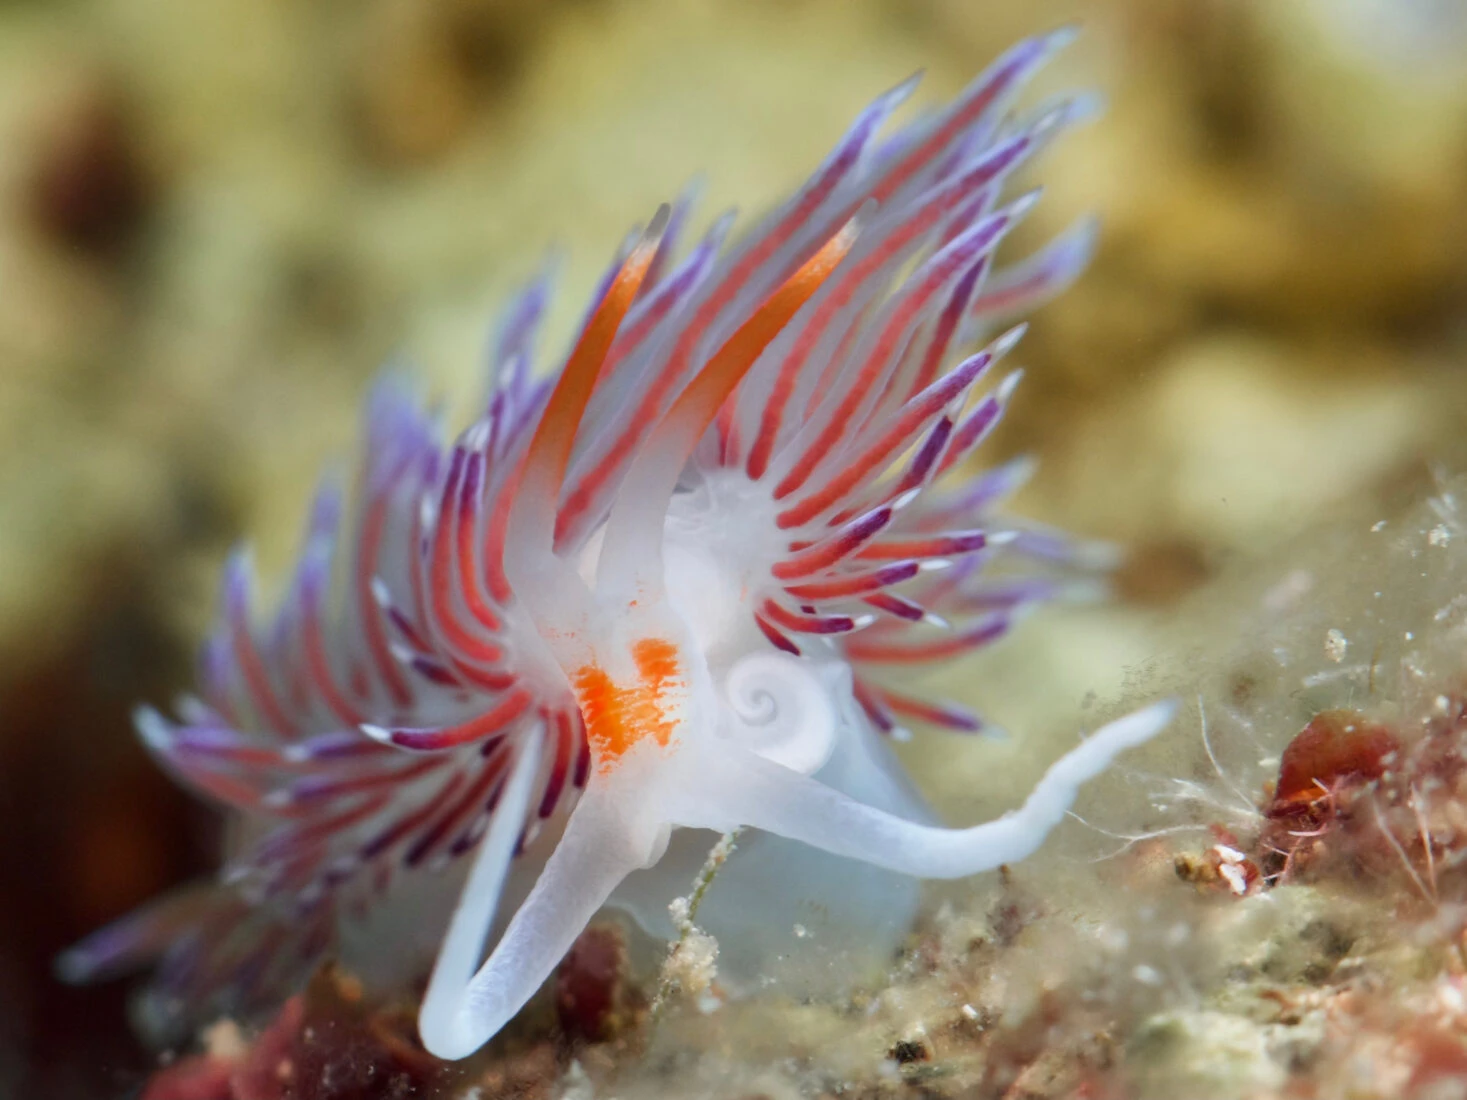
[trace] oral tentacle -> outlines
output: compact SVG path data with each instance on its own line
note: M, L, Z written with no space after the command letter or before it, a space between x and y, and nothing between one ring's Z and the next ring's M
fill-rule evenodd
M467 1005L468 991L480 961L529 804L533 779L539 764L540 738L527 738L506 787L503 812L491 821L447 929L420 1009L419 1032L426 1048L443 1058L461 1058L476 1049L493 1030L480 1037Z
M529 802L533 775L538 767L538 738L528 743L509 783L501 813L493 819L449 927L420 1013L419 1028L425 1047L440 1058L462 1058L476 1050L510 1020L543 983L617 884L654 854L650 847L642 850L627 830L624 818L627 809L588 792L570 816L565 832L523 904L482 966L479 961Z
M926 878L961 878L1021 860L1032 854L1066 815L1083 785L1106 770L1119 753L1148 741L1169 724L1177 706L1164 701L1102 727L1050 767L1019 809L999 819L966 829L948 829L911 822L863 804L799 772L731 746L713 745L699 767L716 779L687 792L679 802L680 824L725 831L737 825L752 826L842 856L903 873Z

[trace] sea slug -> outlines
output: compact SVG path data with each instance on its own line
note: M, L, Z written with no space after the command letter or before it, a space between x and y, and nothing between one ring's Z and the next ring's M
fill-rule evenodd
M727 216L684 251L687 203L662 209L613 262L561 367L537 374L531 345L550 290L537 279L510 304L493 350L490 394L478 419L449 443L400 377L385 376L372 395L354 495L326 483L311 515L299 569L273 622L252 614L249 556L237 553L225 570L220 626L203 651L200 689L169 717L144 708L137 725L156 758L182 782L241 814L248 836L217 882L167 899L91 937L60 960L65 977L88 980L160 955L154 1014L245 1006L294 981L331 947L343 924L395 889L408 871L473 860L421 1008L420 1035L430 1052L453 1059L476 1051L523 1006L624 877L661 859L673 828L755 828L916 877L960 877L1025 858L1063 817L1079 786L1168 723L1172 707L1162 702L1102 728L1053 765L1017 812L971 829L945 829L876 808L821 777L833 757L869 771L897 767L877 742L907 720L970 731L980 722L964 708L911 695L894 675L919 664L960 656L1005 634L1018 610L1062 588L1067 540L993 515L1028 471L1022 461L974 473L968 459L1002 416L1020 375L988 383L1023 331L994 326L1062 289L1086 262L1094 229L1087 220L1018 266L993 270L995 250L1038 198L999 199L1005 180L1089 108L1083 96L1012 116L1014 95L1070 32L1019 44L945 108L879 136L914 81L877 99L795 196L729 246ZM483 961L507 871L518 852L539 863L534 886ZM984 568L999 556L1019 565L994 576Z

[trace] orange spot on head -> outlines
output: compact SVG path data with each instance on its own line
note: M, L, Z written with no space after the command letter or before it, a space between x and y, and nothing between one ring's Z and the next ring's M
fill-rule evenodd
M630 684L618 684L598 665L590 664L581 668L574 678L574 686L599 774L608 774L629 748L649 738L662 748L672 744L675 723L667 716L668 696L683 685L678 649L674 643L659 638L646 638L632 646L632 657L637 670L636 679Z

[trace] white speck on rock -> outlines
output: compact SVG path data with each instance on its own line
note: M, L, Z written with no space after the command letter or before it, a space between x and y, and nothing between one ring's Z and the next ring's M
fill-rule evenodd
M594 1100L595 1094L593 1084L578 1060L572 1060L561 1080L559 1096L560 1100ZM472 1098L466 1095L465 1100L479 1100L480 1090L475 1087Z
M1148 965L1142 964L1136 966L1132 972L1133 977L1138 983L1153 987L1161 985L1163 978L1159 971Z

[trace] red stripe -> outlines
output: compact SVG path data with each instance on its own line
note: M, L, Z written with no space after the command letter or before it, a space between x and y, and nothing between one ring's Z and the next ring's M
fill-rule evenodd
M880 688L880 694L882 699L895 713L949 729L965 732L976 732L982 729L982 721L971 711L956 704L927 701L895 692L887 688Z
M667 359L648 386L636 408L627 416L625 428L564 498L558 530L568 531L581 517L591 511L603 488L618 475L678 380L687 372L696 348L708 330L743 289L754 274L808 222L849 169L855 158L839 147L824 170L768 233L756 240L732 265L715 288L708 294L680 334Z
M395 787L442 767L447 761L437 757L417 760L403 767L328 781L308 777L278 790L280 794L297 804L337 798L344 795L358 794L384 787Z
M826 419L825 424L776 486L774 493L775 499L782 499L801 487L844 434L871 390L885 371L903 336L933 296L957 274L973 263L976 256L995 242L1010 221L1005 214L999 213L981 222L927 262L919 283L905 288L860 368L843 391L841 399Z
M777 525L784 529L802 526L832 507L876 469L909 444L911 438L977 379L992 360L992 354L986 351L974 356L906 403L887 429L820 487L777 516Z
M816 307L809 321L782 362L769 397L746 468L749 476L757 481L766 471L783 419L785 410L807 361L820 339L840 312L848 306L861 286L895 255L932 226L945 211L944 204L931 203L920 210L871 252L854 263L832 285L832 290Z
M227 601L226 613L230 624L231 643L251 701L270 729L286 736L295 736L298 732L298 725L285 711L277 697L249 626L242 591L244 580L240 575L226 581L231 589Z
M815 601L844 598L875 591L910 578L919 571L919 563L913 561L896 564L865 572L825 581L786 586L786 592L797 599Z
M975 287L981 282L989 265L990 257L985 255L956 286L937 322L936 328L928 345L921 365L913 381L913 392L920 392L935 380L955 334L967 309Z
M948 534L918 539L890 539L864 546L857 551L856 557L863 560L928 559L970 553L983 548L987 543L987 535L983 532L974 531Z
M505 656L503 648L469 632L458 619L452 605L455 578L452 555L452 539L458 490L462 482L466 456L462 448L455 448L442 494L431 545L431 564L428 577L434 623L441 630L449 644L463 653L467 660L495 664Z
M890 522L893 510L883 507L850 522L832 536L796 553L772 566L771 573L780 580L793 580L802 578L827 568L856 552Z
M535 514L535 505L549 505L542 520L549 520L541 531L542 518L537 516L534 530L517 532L515 537L529 539L534 552L553 552L557 513L556 503L564 489L568 465L585 411L623 321L637 296L670 214L666 206L660 209L623 264L618 269L582 329L578 339L560 373L533 432L513 495L512 515Z
M801 651L795 643L765 619L762 615L755 613L754 617L757 625L766 638L778 649L795 656L801 656Z
M1008 57L1001 59L984 84L928 136L900 159L871 191L871 196L883 203L925 167L954 140L958 134L981 116L1019 80L1042 52L1046 41L1037 37L1020 44L1011 51Z
M862 678L853 676L852 683L853 695L880 732L890 734L896 727L895 719L887 706Z
M467 815L480 812L486 794L504 771L511 754L507 751L501 751L485 762L479 775L458 800L450 805L404 854L403 861L407 866L414 866L424 860Z
M390 742L403 748L425 751L440 751L475 741L501 730L524 714L534 700L526 689L517 689L484 713L464 723L436 728L396 728L387 733Z
M483 494L487 493L487 485L482 486L485 460L483 453L472 453L469 457L455 519L459 587L470 613L487 630L498 631L502 625L498 617L485 600L480 585L474 545Z
M921 621L925 616L927 611L919 605L902 597L889 593L878 593L862 599L864 603L906 621Z
M848 616L819 616L794 613L782 607L773 600L765 599L761 605L761 613L775 624L788 630L799 633L818 634L831 634L848 632L854 630L856 625L854 620Z
M1007 631L1009 624L1008 618L995 618L959 633L950 634L928 642L912 642L905 644L886 644L860 638L851 640L846 647L848 656L853 660L886 663L921 663L958 655L992 642Z
M464 782L464 773L455 771L444 786L411 810L401 816L393 823L360 848L361 858L368 861L375 859L406 836L410 832L430 817L455 791Z
M311 682L335 717L348 726L357 726L363 719L360 710L345 697L338 687L327 657L321 622L321 604L323 597L324 578L316 577L306 586L307 590L302 593L302 642Z
M980 403L957 430L943 455L937 471L937 477L942 475L970 454L980 445L1001 419L1003 405L995 396L989 396Z

